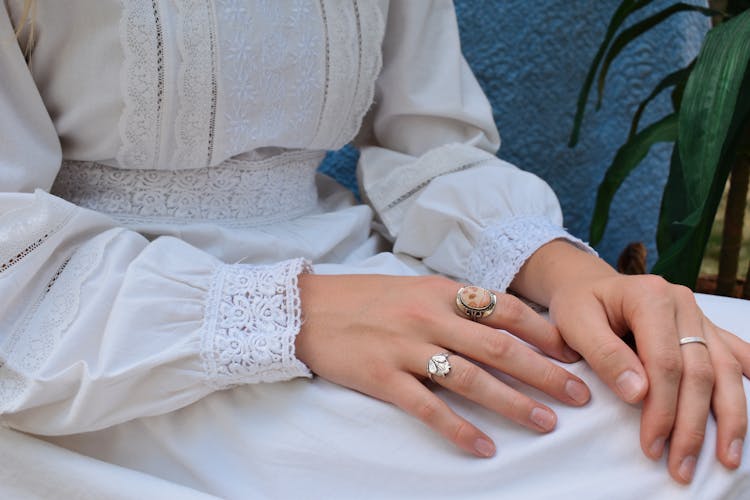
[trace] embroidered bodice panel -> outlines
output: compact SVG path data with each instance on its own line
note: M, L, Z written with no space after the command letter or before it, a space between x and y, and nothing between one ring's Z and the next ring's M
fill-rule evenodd
M372 100L375 80L380 69L380 46L384 30L382 2L363 0L106 0L93 7L85 0L57 1L39 0L39 38L32 61L32 71L61 138L64 157L70 160L100 161L121 168L175 170L215 166L232 157L261 148L336 150L353 139ZM65 9L92 10L108 10L106 21L93 41L70 40L69 50L61 51L45 44L45 29L52 37L55 10ZM85 58L103 62L94 66L103 70L96 75L80 76L81 95L63 92L77 76L62 71L52 75L44 70L54 55L57 68L60 57Z

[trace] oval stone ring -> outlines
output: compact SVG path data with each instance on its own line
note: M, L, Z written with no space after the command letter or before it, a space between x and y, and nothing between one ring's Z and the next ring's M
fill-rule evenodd
M477 321L490 315L494 311L497 301L496 295L491 291L481 287L475 286L464 286L457 291L456 298L456 306L459 311L473 321Z

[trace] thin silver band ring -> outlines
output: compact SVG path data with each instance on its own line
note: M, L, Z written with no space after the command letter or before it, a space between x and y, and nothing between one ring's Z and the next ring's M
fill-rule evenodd
M691 337L685 337L680 339L679 342L681 346L692 343L698 343L702 344L707 347L707 343L705 339L702 337L697 336L693 336Z

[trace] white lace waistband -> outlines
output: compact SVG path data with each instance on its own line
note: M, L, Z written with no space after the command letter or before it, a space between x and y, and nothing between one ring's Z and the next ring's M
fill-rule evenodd
M316 151L282 153L265 159L255 159L248 156L238 156L213 167L183 170L145 170L116 168L94 162L64 161L51 192L77 205L107 214L127 225L162 223L169 224L183 224L204 221L230 226L251 226L291 218L315 211L317 206L317 191L315 183L315 172L325 153Z

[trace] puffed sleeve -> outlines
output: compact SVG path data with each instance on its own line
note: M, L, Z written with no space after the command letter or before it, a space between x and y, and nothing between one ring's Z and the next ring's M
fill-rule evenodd
M107 216L78 207L48 193L61 163L61 144L18 45L5 7L0 5L0 198L0 420L0 424L33 433L52 435L96 430L134 418L170 412L191 403L213 391L243 383L286 380L311 373L294 355L294 339L301 325L298 274L309 271L308 263L296 259L266 266L228 265L178 239L165 237L151 242L138 233L121 228Z
M362 195L376 210L381 231L394 242L394 251L417 257L439 272L486 287L505 290L528 257L542 245L554 239L563 238L583 248L589 248L563 230L559 203L549 186L536 176L499 159L494 155L500 144L490 105L462 55L454 9L451 0L422 1L394 0L389 3L383 50L383 69L376 83L375 102L357 142L362 154L358 166L358 178Z

